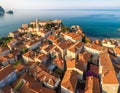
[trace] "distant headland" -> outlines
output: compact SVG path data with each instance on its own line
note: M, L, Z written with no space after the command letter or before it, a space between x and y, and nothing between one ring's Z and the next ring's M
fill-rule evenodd
M13 12L14 11L10 10L5 13L9 14L13 14Z
M4 8L1 6L0 7L0 14L4 14L5 12ZM5 13L9 14L13 14L13 12L14 11L10 10Z
M0 14L4 14L5 12L5 11L0 5Z

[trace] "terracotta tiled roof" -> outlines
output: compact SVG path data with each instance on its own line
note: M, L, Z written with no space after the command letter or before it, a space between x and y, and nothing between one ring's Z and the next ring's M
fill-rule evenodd
M63 42L57 45L62 49L66 49L70 47L70 46L74 44L73 42Z
M21 91L21 93L56 93L54 90L43 87L42 86L38 87L39 84L38 83L36 88L36 84L34 87L28 87L26 86L30 84L28 83L26 83L23 87ZM34 83L33 81L32 83Z
M18 71L20 71L24 69L26 67L24 65L20 64L18 64L15 69Z
M118 80L117 79L116 74L114 70L109 71L103 70L102 73L103 77L102 75L102 80L103 84L119 84Z
M0 63L3 62L7 62L8 60L6 57L2 56L0 56Z
M11 65L7 65L7 66L1 69L0 70L0 80L4 79L5 77L14 71L14 67Z
M54 75L54 73L50 71L41 64L39 65L37 65L32 69L31 70L32 73L36 73L36 78L39 79L39 80L51 85L51 86L55 86L56 82L58 81L58 77Z
M39 93L56 93L54 90L43 87L42 86Z
M49 43L48 42L44 42L40 47L42 51L43 50L49 46Z
M57 47L53 49L57 52L60 52L59 48Z
M25 42L25 44L31 46L41 41L37 40L34 39L34 41L30 41L30 40Z
M26 47L24 43L18 43L14 46L18 49L25 48Z
M115 53L119 55L120 55L120 46L115 48L114 49Z
M11 93L11 89L13 89L9 86L6 86L2 88L2 91L5 93Z
M37 71L37 78L41 81L45 82L53 86L56 84L57 80L58 79L54 76L45 71L41 69L40 71ZM38 65L37 68L39 68Z
M71 60L67 60L66 65L67 63L67 69L72 68L79 69L77 70L83 71L84 69L83 64L79 61L74 60L76 59L69 59Z
M57 46L53 45L51 45L47 47L44 49L46 52L48 52L55 48Z
M0 53L4 51L5 51L10 49L7 47L0 47Z
M113 65L111 61L110 57L108 53L101 53L99 56L99 61L100 59L99 64L105 68L106 67L112 69L113 69Z
M75 71L71 70L67 70L65 73L65 74L61 83L61 86L73 92L74 93L76 89L76 87L78 80L78 76L79 74Z
M70 33L66 35L73 37L72 38L80 36L79 34L72 32L74 33Z
M85 46L99 51L106 51L104 52L108 51L108 48L101 46L93 44L91 44L87 43Z
M100 90L100 86L99 79L95 77L91 76L89 76L88 78L87 76L85 87L85 92L83 93L101 93Z
M23 55L23 56L28 57L34 59L37 55L38 57L38 53L37 53L33 51L29 51L24 54Z
M85 63L88 63L88 59L89 61L90 59L92 55L93 54L91 54L88 52L81 52L83 53L79 53L78 56L79 60L80 60Z
M8 59L14 58L16 55L14 55L11 53L9 54L6 56L4 56Z
M77 40L75 41L82 39L82 36L79 35L79 36L73 38L73 40Z
M57 58L52 61L59 67L63 67L64 65L64 63L62 59L61 58Z
M78 40L82 39L82 36L80 34L72 32L72 33L63 34L64 36L68 36L72 38L74 40Z
M42 60L44 60L42 59L49 57L45 54L38 54L40 55L36 56L37 59Z
M30 76L26 73L25 73L22 78L26 81L26 82L22 88L21 91L21 93L39 93L41 87L41 83L34 80L34 78ZM36 88L36 86L37 86L37 87Z
M54 37L56 36L50 35L48 37L49 40L54 41L58 38Z
M30 67L36 63L34 62L27 62L25 65L29 67Z
M70 51L74 53L75 53L82 47L83 43L82 42L78 42L76 43L67 49Z

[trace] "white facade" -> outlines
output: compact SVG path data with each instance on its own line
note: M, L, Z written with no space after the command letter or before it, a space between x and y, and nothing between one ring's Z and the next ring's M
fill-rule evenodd
M101 51L91 48L84 46L84 50L93 54L99 54L103 51Z
M120 84L102 84L102 93L118 93L119 85Z
M53 31L54 33L54 30L49 30L51 31L44 32L44 29L43 32L39 31L38 33L37 31L37 34L44 38L48 37Z
M40 43L41 44L41 41L38 42L32 45L27 45L25 46L31 50L36 48L39 47Z
M72 58L70 59L75 58L76 58L79 52L80 54L81 50L82 52L83 46L81 46L76 53L75 53L71 51L67 50L67 58Z
M61 87L61 93L75 93L66 88L62 86Z
M116 45L108 43L102 43L103 46L111 48L115 48L116 46Z
M33 59L29 57L27 57L23 55L24 56L22 56L24 60L26 63L29 62L34 62L34 59Z
M54 82L56 82L55 85L52 85L47 83L43 81L43 83L44 83L46 87L54 89L57 88L61 80L59 78Z

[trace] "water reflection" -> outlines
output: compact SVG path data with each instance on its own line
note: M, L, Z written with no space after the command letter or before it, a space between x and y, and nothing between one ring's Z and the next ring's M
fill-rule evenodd
M3 13L4 14L0 13L0 18L3 18L5 14Z

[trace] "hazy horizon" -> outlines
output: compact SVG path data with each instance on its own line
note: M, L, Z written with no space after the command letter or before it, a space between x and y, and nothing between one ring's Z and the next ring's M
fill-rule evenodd
M1 0L0 3L1 6L6 9L116 9L120 8L120 0L99 0L101 1L95 0L58 0L60 1L56 0L43 0L45 1L41 0Z

